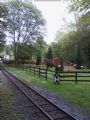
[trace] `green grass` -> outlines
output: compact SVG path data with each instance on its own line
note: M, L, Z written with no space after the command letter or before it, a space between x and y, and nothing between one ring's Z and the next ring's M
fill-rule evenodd
M83 83L79 82L77 85L73 82L62 82L58 85L55 85L53 82L53 80L46 80L43 78L33 74L34 73L30 73L28 70L27 72L24 70L11 67L6 68L13 72L19 75L23 78L26 79L24 80L32 84L42 88L47 89L50 91L56 92L58 94L63 96L71 102L78 105L79 106L83 109L85 109L89 114L90 112L90 83Z
M24 120L23 117L23 113L22 115L21 111L18 110L15 106L13 102L15 102L13 100L14 96L13 92L9 89L7 88L9 87L7 87L2 84L0 85L0 89L1 95L0 93L1 97L0 95L1 101L1 109L2 113L0 117L1 119L2 120L14 120L12 119L16 120L14 119L19 120Z

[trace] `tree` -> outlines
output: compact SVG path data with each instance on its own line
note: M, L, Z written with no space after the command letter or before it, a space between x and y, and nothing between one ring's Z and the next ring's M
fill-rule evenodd
M45 30L45 21L42 15L41 14L41 13L33 4L20 1L21 0L15 0L13 1L8 3L8 7L9 11L8 16L8 31L10 35L11 38L13 38L14 49L15 59L17 59L18 43L21 43L34 44L37 39L42 37L43 38Z
M69 3L70 12L71 11L76 11L83 14L87 12L88 12L88 11L90 7L90 1L88 0L72 0L74 1L70 0Z
M46 62L47 68L48 70L48 67L52 66L52 64L53 56L51 47L49 47L45 57L46 57Z
M5 50L7 55L13 55L13 45L8 44L10 45L5 45Z
M40 65L41 63L41 54L37 54L36 63L36 65Z
M42 60L42 59L44 56L45 51L46 47L46 42L40 38L38 38L34 46L34 53L33 53L36 59L36 63L37 65L41 64Z
M27 43L22 44L24 43L19 43L18 46L17 59L17 63L21 62L22 63L24 64L26 59L27 60L29 61L32 57L32 52L33 46L32 45L28 45Z
M63 59L63 61L66 62L72 62L76 64L77 64L77 68L82 68L80 67L82 63L85 64L83 63L88 63L88 67L90 63L90 30L87 30L87 28L90 24L90 12L88 6L89 6L88 4L88 0L85 3L85 0L80 0L76 1L76 0L71 1L73 2L69 1L70 5L69 3L69 8L70 12L73 12L75 16L75 20L76 20L74 24L71 23L71 25L75 25L72 28L74 29L70 29L66 32L63 32L63 33L60 31L57 32L55 41L56 41L55 43L51 45L54 57L64 58Z
M4 4L0 3L0 51L1 53L4 47L5 41L5 36L6 24L7 26L6 21L7 23L6 19L7 11L8 13L6 6Z
M50 46L48 49L48 52L46 54L46 58L52 60L53 58L52 50Z
M85 1L87 0L77 0L79 1L73 0L74 1L70 0L72 1L68 1L69 5L69 11L74 13L75 19L75 23L70 25L74 25L71 30L67 31L67 33L62 36L59 31L57 38L55 39L57 39L56 42L57 40L56 46L54 50L56 51L60 51L58 55L62 54L63 52L63 55L62 55L64 59L64 61L71 61L77 64L78 66L79 69L80 67L80 65L85 62L86 62L85 58L87 58L89 62L90 61L89 56L90 56L89 53L90 53L89 51L90 45L89 47L90 43L89 45L90 41L88 40L90 39L89 37L90 31L87 30L87 28L90 24L90 15L89 6L90 4L88 4L89 2L89 0ZM56 53L53 54L57 55Z
M79 51L77 50L79 53L81 50L83 51L83 57L84 55L86 59L87 57L87 60L86 60L88 63L88 67L90 67L90 56L89 58L90 54L89 55L90 51L90 48L89 50L90 46L90 40L89 42L90 36L90 30L87 29L90 24L90 12L89 7L90 9L90 4L89 0L79 0L77 1L73 0L72 4L70 1L70 11L74 13L76 21L76 26L77 30L78 42L76 43L79 43L81 46L82 47L78 49L82 49L80 50ZM77 44L77 49L79 45Z
M74 58L74 44L76 37L75 39L76 32L72 31L67 31L69 32L62 32L64 33L58 32L58 36L57 34L56 39L57 42L52 45L52 49L54 56L54 57L58 57L60 60L60 62L62 58L65 62L72 61ZM62 35L63 33L63 37Z

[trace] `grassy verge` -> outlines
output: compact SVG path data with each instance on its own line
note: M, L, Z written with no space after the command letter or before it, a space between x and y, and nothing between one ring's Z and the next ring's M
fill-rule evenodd
M9 89L5 86L1 84L0 87L1 95L0 99L1 97L1 112L2 110L1 114L2 112L1 116L1 120L24 120L23 117L23 116L20 111L16 108L13 101L14 95L10 89Z
M90 83L79 83L76 85L75 83L71 82L61 82L60 85L56 85L52 82L54 81L48 80L43 79L45 78L39 77L37 75L33 76L35 75L29 71L26 72L25 70L15 68L11 67L6 68L13 72L19 75L23 78L28 82L34 85L36 85L42 88L44 88L54 92L58 93L58 94L63 96L71 102L78 105L79 106L84 109L89 113L90 113Z

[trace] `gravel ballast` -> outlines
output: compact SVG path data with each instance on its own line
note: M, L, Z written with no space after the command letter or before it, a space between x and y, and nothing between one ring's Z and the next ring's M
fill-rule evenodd
M25 100L26 102L25 98L26 99L22 94L21 96L21 92L17 90L16 90L15 86L14 86L8 81L6 79L3 75L4 74L0 73L1 77L1 79L2 85L7 86L5 87L12 91L12 93L13 93L11 102L15 108L14 110L14 112L16 115L14 117L16 116L16 119L14 120L31 120L30 115L31 111L28 109L30 109L29 106L30 106L28 102L26 105ZM46 97L51 101L67 112L69 112L69 113L77 118L77 120L90 120L90 115L88 115L77 106L74 105L67 101L64 97L60 96L55 93L50 92L47 90L42 89L35 86L29 85L36 90L44 96ZM38 120L37 117L36 119L34 115L34 118L31 118L33 119L35 118L36 120ZM15 109L18 109L16 113L15 112L16 110ZM7 119L5 120L9 120L11 119Z

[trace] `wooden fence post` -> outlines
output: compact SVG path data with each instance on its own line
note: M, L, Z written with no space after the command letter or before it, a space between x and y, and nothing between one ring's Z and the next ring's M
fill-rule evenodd
M46 70L46 81L47 79L47 68Z
M77 85L77 71L75 71L75 82Z
M34 76L35 74L35 66L34 68Z
M39 68L39 78L40 76L40 66Z
M31 66L30 68L30 73L31 71Z

